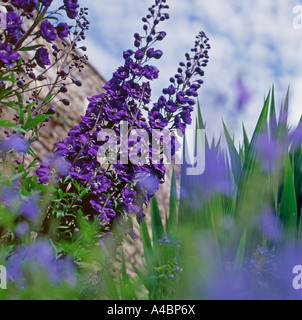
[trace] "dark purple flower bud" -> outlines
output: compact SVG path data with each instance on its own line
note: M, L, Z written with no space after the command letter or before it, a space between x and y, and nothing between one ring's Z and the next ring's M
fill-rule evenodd
M170 95L174 95L176 92L176 90L174 86L172 85L170 85L167 90L167 93Z
M31 72L28 74L29 78L34 80L36 77L36 75L32 72Z
M61 101L65 106L69 106L70 105L70 101L67 99L62 99Z
M155 52L153 48L151 48L147 50L147 57L149 58L153 58L155 53Z
M63 93L67 93L68 91L68 90L67 86L62 86L59 91L59 92Z
M50 107L47 112L48 115L51 115L56 113L56 109L54 107Z
M123 52L123 58L126 59L127 59L133 55L135 53L130 49L128 50Z
M137 32L136 34L135 32L134 37L136 40L141 40L141 38L139 34Z
M157 40L161 41L162 40L166 37L166 32L162 31L162 33L161 31L157 37Z
M144 56L144 51L141 49L140 49L136 51L135 56L136 60L141 60Z
M81 87L82 85L82 81L78 80L73 80L73 82L76 86Z
M47 79L44 75L39 75L37 78L38 81L43 81Z
M154 53L154 58L156 59L160 59L162 57L163 53L161 50L156 50Z
M188 102L189 105L192 106L196 104L196 101L192 99L191 98Z

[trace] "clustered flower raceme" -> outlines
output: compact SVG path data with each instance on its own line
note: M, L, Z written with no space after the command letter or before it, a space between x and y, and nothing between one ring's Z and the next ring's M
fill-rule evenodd
M153 46L155 42L163 40L166 35L164 31L156 31L159 22L169 19L169 14L164 12L169 7L164 0L156 0L154 5L149 9L149 14L142 19L144 23L143 27L144 35L134 34L136 51L129 49L123 53L124 65L118 68L110 81L105 84L104 88L107 92L92 97L85 115L77 126L69 132L68 137L61 142L56 143L56 157L62 157L66 160L69 176L90 190L82 201L83 211L90 216L101 220L101 224L110 225L115 217L119 216L124 212L135 215L140 223L144 215L143 208L150 203L150 199L154 196L160 184L164 182L166 169L162 161L156 164L151 160L152 146L140 136L134 138L123 140L120 127L121 122L128 122L128 139L131 130L144 129L151 138L152 130L180 129L184 132L187 124L191 123L190 114L196 101L191 98L197 97L197 91L203 82L200 78L205 74L200 67L205 67L208 61L208 39L204 33L200 33L192 50L193 55L186 54L187 63L181 63L183 70L179 68L175 78L171 78L171 84L168 88L163 90L164 95L151 107L151 92L150 81L158 78L159 70L154 66L147 63L152 59L160 59L164 53L159 50L155 50ZM112 163L106 144L109 138L104 134L100 142L100 135L107 129L113 130L116 134L120 148L117 157L117 163ZM142 163L123 163L122 158L129 157L132 151L138 155L143 151L140 145L145 145L149 151L146 156L150 160L148 164ZM42 165L37 172L40 183L50 182L52 178L51 163ZM107 163L101 165L98 157L100 153L107 156Z
M86 47L79 47L78 43L85 38L85 31L89 29L89 22L87 18L87 8L81 8L77 0L64 0L61 7L55 11L51 11L50 7L53 1L49 0L38 1L36 0L12 0L10 1L3 1L6 12L6 27L0 31L0 72L4 75L11 70L15 73L16 81L13 85L8 81L1 82L2 89L2 93L6 88L8 93L2 97L2 101L12 97L15 89L23 98L23 92L26 92L27 104L32 104L29 110L32 116L42 112L46 115L53 115L57 111L52 107L48 106L56 97L59 93L66 94L70 85L82 86L81 81L76 80L71 77L71 73L76 69L81 72L87 62L88 58L85 54L80 55L78 49L86 52ZM70 24L65 22L61 22L54 24L51 19L45 18L60 13L62 11L66 12L67 16L76 22ZM57 66L58 72L56 79L52 83L46 82L47 78L47 71L55 65ZM42 89L45 87L49 88L48 96L54 94L50 102L44 103L45 96L41 97ZM39 37L52 45L52 52L40 43L35 42ZM63 97L60 101L65 105L69 105L69 100ZM17 113L14 120L18 126L20 123L20 118ZM7 134L8 138L15 134L15 131L11 134ZM30 54L31 50L35 53ZM49 121L48 117L45 122Z
M34 40L41 37L49 43L53 44L53 50L52 55L56 61L52 61L50 54L46 48L42 46L37 49L32 59L28 61L24 61L26 72L31 80L44 81L45 77L36 77L33 70L37 65L45 70L46 66L50 66L55 62L60 61L60 51L63 55L64 50L60 49L54 42L61 40L63 47L68 47L67 41L69 40L72 44L72 49L77 48L77 42L85 38L85 32L89 27L89 23L86 17L87 13L87 8L80 8L77 0L64 0L64 5L56 11L50 13L56 13L62 10L66 11L67 15L70 19L76 19L76 25L72 26L65 22L61 22L55 25L48 19L44 17L52 2L51 0L40 1L40 7L38 7L37 0L20 1L18 0L13 0L9 1L5 1L5 5L7 12L7 27L1 35L0 52L0 68L13 65L15 61L20 59L20 53L27 39L34 34L35 37ZM73 53L73 60L77 61L74 65L80 69L82 61L86 62L87 56L80 57ZM25 29L24 19L26 18L35 22L27 29ZM40 19L43 19L39 26L39 32L34 33ZM65 72L64 78L66 79L70 72L61 70ZM82 47L83 50L86 51L86 47ZM70 38L73 33L74 39Z

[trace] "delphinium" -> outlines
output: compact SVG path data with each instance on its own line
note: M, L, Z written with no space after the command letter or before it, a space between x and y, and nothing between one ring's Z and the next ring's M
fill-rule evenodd
M207 36L202 32L196 37L196 42L190 53L185 53L186 62L181 62L176 75L170 79L170 84L155 103L151 102L151 81L159 77L159 71L156 66L149 64L152 59L159 60L164 53L154 47L155 43L164 39L167 32L158 31L159 23L169 19L167 0L156 0L143 20L143 33L134 33L134 50L130 49L123 52L124 65L119 67L104 87L106 92L92 97L85 115L77 126L69 132L68 137L56 145L55 157L47 163L43 163L37 173L40 183L58 182L60 192L67 192L77 194L71 201L71 205L63 207L74 215L64 216L64 226L69 226L71 231L77 229L76 212L71 212L74 208L83 210L87 219L98 220L104 231L108 231L123 217L135 216L140 223L144 215L144 207L148 205L158 189L159 185L164 182L166 169L163 160L163 153L159 152L157 161L153 161L154 147L151 142L156 129L158 134L166 130L184 133L187 125L191 124L191 113L196 103L197 92L203 83L204 69L208 62L208 51L210 47ZM55 164L60 158L64 159L68 168L67 173L61 174L54 170ZM171 138L171 157L175 152L176 139ZM116 140L117 147L108 146L113 135ZM50 210L46 224L53 218ZM121 123L126 123L126 130L123 129ZM163 136L158 139L163 143ZM112 133L110 138L108 131Z
M80 8L78 1L64 1L63 6L56 10L51 10L52 1L3 1L3 5L7 12L6 17L6 28L1 29L0 42L1 51L0 62L0 72L1 82L0 99L1 109L10 107L15 114L13 120L7 119L2 115L2 119L12 123L2 121L5 126L19 130L6 130L6 136L10 137L18 132L31 143L38 139L40 129L56 112L55 104L60 103L68 106L71 102L63 96L71 85L81 86L83 84L72 76L75 71L81 72L81 70L87 62L87 55L79 53L86 47L79 47L79 41L85 38L85 32L90 27L87 18L87 8ZM71 23L61 22L52 22L59 20L55 17L63 14L64 11L70 19ZM56 98L60 94L60 101Z
M55 104L69 105L70 101L64 96L70 85L81 86L81 82L76 79L76 73L81 71L87 62L87 56L80 51L86 52L86 48L80 46L80 41L85 38L85 32L89 27L86 8L81 8L77 1L63 0L60 8L56 10L51 10L52 0L24 0L1 1L0 52L0 125L1 129L0 142L0 227L1 259L3 255L2 248L9 255L2 264L8 264L9 278L18 285L25 280L24 274L29 275L26 268L34 265L29 281L33 280L35 271L39 270L44 275L49 274L50 280L57 284L66 278L68 272L72 277L71 268L68 263L56 261L57 253L52 246L51 242L44 240L35 241L38 237L49 197L52 191L51 187L39 185L31 170L37 165L37 156L34 151L34 146L40 135L40 130L56 112ZM70 22L60 22L57 16L66 14ZM57 162L58 170L63 170L63 163Z

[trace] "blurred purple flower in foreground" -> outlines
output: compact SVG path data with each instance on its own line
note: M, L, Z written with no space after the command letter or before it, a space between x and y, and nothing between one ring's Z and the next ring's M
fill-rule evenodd
M76 280L75 275L75 269L73 263L68 259L57 260L55 252L50 242L44 241L40 241L29 244L29 245L17 248L13 255L9 258L7 268L8 279L16 283L19 288L26 288L31 281L42 276L47 280L54 285L58 285L62 283L66 283L70 285L74 285Z
M276 241L280 240L282 236L282 226L280 222L276 216L271 210L268 210L256 218L256 223L255 223L259 230L260 231L262 232L264 236L268 238L269 240Z
M247 87L242 77L239 76L237 79L236 88L237 86L237 102L236 109L240 111L244 109L244 108L249 102L251 98L251 93L249 92Z
M293 149L299 149L297 148L301 147L302 141L302 120L301 120L296 129L291 133L289 137L290 141L291 144Z
M220 153L214 148L210 150L206 150L205 159L205 172L201 175L195 176L183 175L181 185L181 191L180 195L182 200L189 201L191 206L193 205L197 208L199 207L218 193L226 195L231 195L233 188L233 184L230 176L228 172L228 164L224 154ZM186 166L185 163L182 167L182 172L186 173Z
M19 135L14 135L5 140L3 140L0 144L0 153L4 153L10 151L10 150L14 150L21 153L27 153L29 149L29 142L26 140L25 140L23 136Z
M275 171L278 167L279 163L281 159L285 153L286 149L284 143L281 141L272 136L270 138L267 133L262 133L264 134L260 134L257 140L256 145L256 149L258 152L259 159L262 167L264 171L271 172Z

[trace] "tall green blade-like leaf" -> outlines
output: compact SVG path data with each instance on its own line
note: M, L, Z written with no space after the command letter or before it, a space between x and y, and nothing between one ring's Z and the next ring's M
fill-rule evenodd
M158 244L158 240L160 240L163 236L164 230L157 202L156 197L153 197L151 200L151 220L152 232L153 244Z
M178 218L178 203L177 194L176 177L174 167L173 170L171 184L170 194L169 213L169 217L167 220L167 232L169 233L176 227Z
M247 230L245 229L241 238L238 249L236 255L234 263L234 267L236 272L240 271L242 268L244 263L246 244L247 234Z
M274 87L273 85L272 91L271 104L270 109L269 126L271 136L272 136L276 137L277 131L277 117L276 113L275 96Z
M152 246L150 237L147 225L145 220L144 218L141 224L141 236L144 250L145 260L148 266L150 259L150 257L152 253Z
M237 209L241 205L241 201L244 201L244 190L246 186L249 182L249 177L251 176L254 166L255 168L257 157L257 150L256 146L259 138L259 135L267 130L267 123L269 108L270 94L269 92L267 99L266 99L260 116L258 121L250 144L248 149L243 167L238 184L238 198Z
M231 167L234 178L236 182L238 181L240 176L241 170L241 161L239 153L238 153L233 140L230 135L224 122L223 121L224 130L227 143L228 147L228 149L231 161Z
M248 152L250 144L249 140L244 124L243 125L243 130L244 146L244 150L245 156Z
M294 174L292 166L289 155L287 155L284 179L284 184L282 198L280 216L281 220L285 226L287 230L294 231L297 226L298 217L297 212L297 204L295 186L294 178Z

